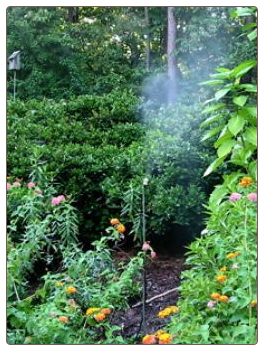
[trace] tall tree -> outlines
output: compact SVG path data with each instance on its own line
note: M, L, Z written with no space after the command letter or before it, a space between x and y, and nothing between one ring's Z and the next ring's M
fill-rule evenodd
M149 70L150 70L150 27L149 12L149 8L147 7L145 7L145 14L146 32L146 65L146 69Z
M168 7L167 13L168 23L167 49L167 53L168 73L168 79L169 83L168 88L168 103L172 103L175 101L176 89L176 52L175 54L176 46L176 22L174 12L174 7Z

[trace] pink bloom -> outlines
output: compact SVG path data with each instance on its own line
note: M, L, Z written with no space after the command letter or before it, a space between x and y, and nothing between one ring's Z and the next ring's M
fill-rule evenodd
M151 250L151 246L148 244L151 242L147 241L143 243L142 250L145 251Z
M71 282L71 278L70 277L66 277L64 280L69 282L70 280Z
M249 200L253 202L257 202L257 193L251 193L247 196L248 200Z
M35 187L35 183L33 182L29 182L27 185L28 188L30 189Z
M53 199L52 197L51 204L51 205L55 206L59 204L59 202L57 198L58 197L54 197Z
M7 191L11 189L12 187L13 186L9 183L7 183Z
M151 258L154 259L157 257L156 251L155 253L152 249L150 256L151 254Z
M66 200L67 199L63 196L65 195L60 195L60 196L52 198L51 203L54 207L55 206Z
M64 195L61 195L57 197L57 198L59 202L59 203L65 201L66 199Z
M210 308L214 308L217 303L216 301L211 300L207 303L207 307Z
M21 187L21 183L17 181L15 182L14 182L12 186L15 187Z
M233 202L238 200L243 196L241 194L237 193L232 193L229 198L229 200Z

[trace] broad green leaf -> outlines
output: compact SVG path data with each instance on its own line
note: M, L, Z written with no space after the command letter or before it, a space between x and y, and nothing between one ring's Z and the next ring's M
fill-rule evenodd
M203 128L215 122L216 121L217 121L222 117L219 113L219 115L212 116L208 118L200 124L200 128Z
M257 118L257 107L247 107L248 113L253 117Z
M256 146L257 146L257 128L255 127L251 127L247 129L243 135L243 136L245 139L247 141Z
M257 92L257 85L251 84L241 84L240 83L239 88L243 88L245 91L250 92Z
M251 60L242 63L233 69L232 73L231 74L231 78L236 78L241 77L250 70L254 67L256 66L257 62L256 60Z
M221 109L221 108L226 106L226 104L224 103L218 103L220 104L216 104L211 106L206 107L202 112L202 114L210 113L217 110Z
M205 133L201 140L202 142L214 136L222 130L222 126L218 126L220 127L213 128Z
M233 101L235 104L241 107L243 107L245 104L248 98L248 96L242 95L239 96L234 98Z
M207 176L218 168L223 162L225 158L226 157L221 157L223 158L218 158L212 162L206 170L204 174L203 173L203 177L206 177Z
M235 136L242 130L245 124L245 120L241 115L237 114L237 115L232 117L229 121L228 124L228 128L231 133Z
M250 41L252 41L257 38L257 29L254 30L247 35L247 37L248 37Z
M215 95L215 99L218 100L225 96L230 90L230 88L225 88L227 89L222 89L216 92Z
M215 143L214 142L214 147L217 148L225 141L230 139L234 136L233 135L226 127L226 130L224 134L220 133L223 135L221 137L221 134Z
M249 164L248 171L249 169L249 173L256 181L257 179L257 161L253 161Z
M242 27L242 31L248 31L250 29L257 27L257 23L253 22L255 23L249 23L245 25Z
M214 204L218 205L221 201L223 198L229 191L226 187L227 186L222 185L217 185L213 191L210 196L209 201L210 204Z
M207 85L206 86L223 84L223 81L218 79L219 80L215 79L217 80L211 80L200 83L198 84L201 86Z
M233 147L236 143L236 141L232 139L231 139L224 141L218 149L217 152L219 158L223 157L229 154L231 151Z
M239 7L236 11L238 17L250 16L254 15L254 12L251 8L247 7Z
M227 71L218 73L210 74L210 77L214 79L221 79L225 80L226 79L230 79L230 73L233 71Z
M220 73L226 72L230 72L230 69L221 67L219 68L217 68L214 70Z

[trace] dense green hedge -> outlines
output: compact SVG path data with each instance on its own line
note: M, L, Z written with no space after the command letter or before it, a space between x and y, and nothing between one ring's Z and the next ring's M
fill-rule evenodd
M103 231L110 218L122 215L129 232L132 228L136 235L140 235L142 177L146 175L150 178L150 184L147 190L148 234L162 234L170 232L179 237L181 229L184 226L184 235L189 237L198 233L202 215L202 205L212 186L200 177L210 159L205 147L200 145L200 134L197 130L200 119L199 108L181 105L176 108L162 108L145 111L139 111L139 102L132 92L116 90L109 94L101 96L81 96L76 99L59 101L47 100L40 101L32 100L25 102L17 100L8 102L8 128L7 149L8 175L29 179L33 163L44 162L48 173L58 184L58 189L65 192L67 196L71 195L80 211L80 231L84 241L89 242Z

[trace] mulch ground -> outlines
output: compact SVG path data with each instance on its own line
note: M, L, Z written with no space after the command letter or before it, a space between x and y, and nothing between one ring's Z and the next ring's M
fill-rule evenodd
M172 256L164 255L159 255L156 259L147 263L146 268L147 294L147 300L153 297L180 286L180 276L183 269L184 258L183 255L176 255ZM157 317L158 312L168 306L172 305L176 305L178 298L178 292L176 291L164 296L160 297L147 304L146 309L146 329L145 334L155 333L158 329L162 329L167 324L169 318L161 319ZM142 306L136 307L131 307L141 301L139 297L139 301L133 301L130 308L125 311L120 312L116 312L112 319L112 323L122 327L122 333L123 337L135 337L140 334L142 334L142 330L139 332L142 316L141 314ZM118 262L129 259L127 253L116 252L115 255L115 260ZM133 253L129 253L129 255L133 255Z

